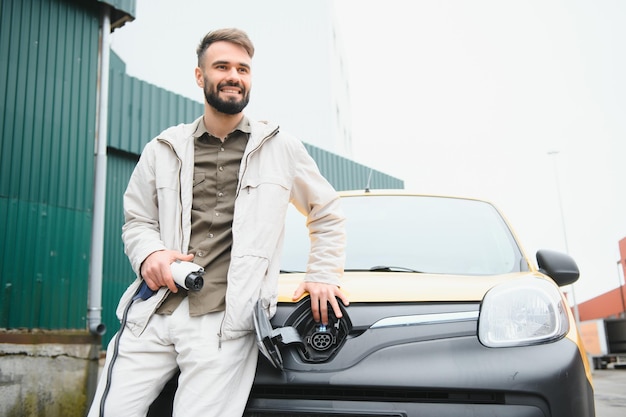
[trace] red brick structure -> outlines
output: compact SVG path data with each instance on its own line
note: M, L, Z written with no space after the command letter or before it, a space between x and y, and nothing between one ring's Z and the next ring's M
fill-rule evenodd
M617 318L626 316L626 287L623 282L620 282L620 286L612 290L578 305L580 320L583 321L595 319L612 318ZM622 276L626 277L626 237L619 241L620 258L619 263L621 266L623 274Z

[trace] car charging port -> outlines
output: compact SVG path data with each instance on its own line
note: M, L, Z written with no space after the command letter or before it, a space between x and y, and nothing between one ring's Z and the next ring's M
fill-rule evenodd
M260 299L255 306L254 313L254 321L258 346L260 351L276 369L284 370L282 350L293 353L297 353L301 360L307 363L319 363L331 360L335 353L341 348L351 331L352 325L345 308L338 298L339 304L342 314L342 318L337 318L332 309L328 310L328 324L323 324L315 321L310 308L310 298L306 297L298 302L294 311L289 314L281 326L274 327L268 318L267 309Z
M316 363L328 361L341 347L350 333L352 325L347 312L339 299L338 300L340 308L342 312L342 318L337 318L331 308L328 309L328 324L323 324L319 322L315 322L311 312L309 296L300 300L297 307L285 322L285 326L293 326L301 336L302 343L294 347L303 361L310 363Z
M306 338L306 342L315 350L321 352L325 351L332 347L336 343L337 339L337 330L340 324L340 319L338 319L334 326L330 327L322 324L315 326L314 331L311 335Z

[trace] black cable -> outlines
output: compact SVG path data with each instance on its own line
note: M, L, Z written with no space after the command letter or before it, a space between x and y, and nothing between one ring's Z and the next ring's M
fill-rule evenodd
M126 326L127 318L130 308L136 299L142 287L141 285L135 294L125 308L122 319L120 329L117 333L112 356L107 371L107 380L105 388L102 396L100 400L99 417L104 417L104 409L106 397L107 397L110 390L112 375L113 365L116 360L119 353L119 349L120 339L124 329Z

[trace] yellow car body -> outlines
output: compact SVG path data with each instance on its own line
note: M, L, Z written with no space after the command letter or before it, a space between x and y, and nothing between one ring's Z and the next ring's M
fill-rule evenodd
M330 330L313 323L309 317L307 299L292 301L293 292L305 277L306 245L294 242L290 228L306 234L304 227L289 225L303 220L287 220L285 270L279 279L278 312L269 323L259 323L259 345L265 356L260 360L257 376L245 416L419 416L498 415L516 417L594 417L592 376L572 312L559 288L576 280L579 274L573 260L566 255L544 250L537 254L537 265L526 256L505 218L489 203L474 199L419 195L397 190L383 191L357 191L341 193L347 218L347 259L341 287L350 300L344 315ZM350 252L357 247L364 252L355 261ZM507 304L516 304L512 310L507 310ZM395 240L403 242L392 249Z

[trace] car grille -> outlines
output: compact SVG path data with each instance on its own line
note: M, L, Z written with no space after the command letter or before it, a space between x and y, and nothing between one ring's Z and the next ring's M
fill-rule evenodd
M280 386L254 387L250 398L249 409L244 413L244 417L353 417L357 416L366 417L406 417L406 413L389 411L363 411L368 408L366 403L399 403L499 405L505 404L505 394L495 392L469 391L420 390L379 388L374 389L357 387L330 387L300 386L295 388ZM310 408L317 400L325 404L329 401L338 401L345 404L350 402L354 405L355 411L314 411ZM294 404L298 404L301 400L307 402L308 411L277 411L293 409ZM268 404L262 400L279 401L266 409L259 404ZM259 403L254 400L259 399Z
M398 402L427 403L427 402L469 404L505 404L505 399L504 393L480 391L469 391L423 390L376 388L348 387L334 387L304 386L291 387L279 386L258 386L253 388L250 398L258 398L292 400L318 400L337 401Z
M381 414L364 414L361 412L348 414L344 413L327 413L319 414L321 413L298 412L287 412L265 411L256 411L254 412L248 412L244 413L243 417L266 417L270 416L275 417L353 417L357 416L368 417L403 417L403 414L387 414L389 413Z

